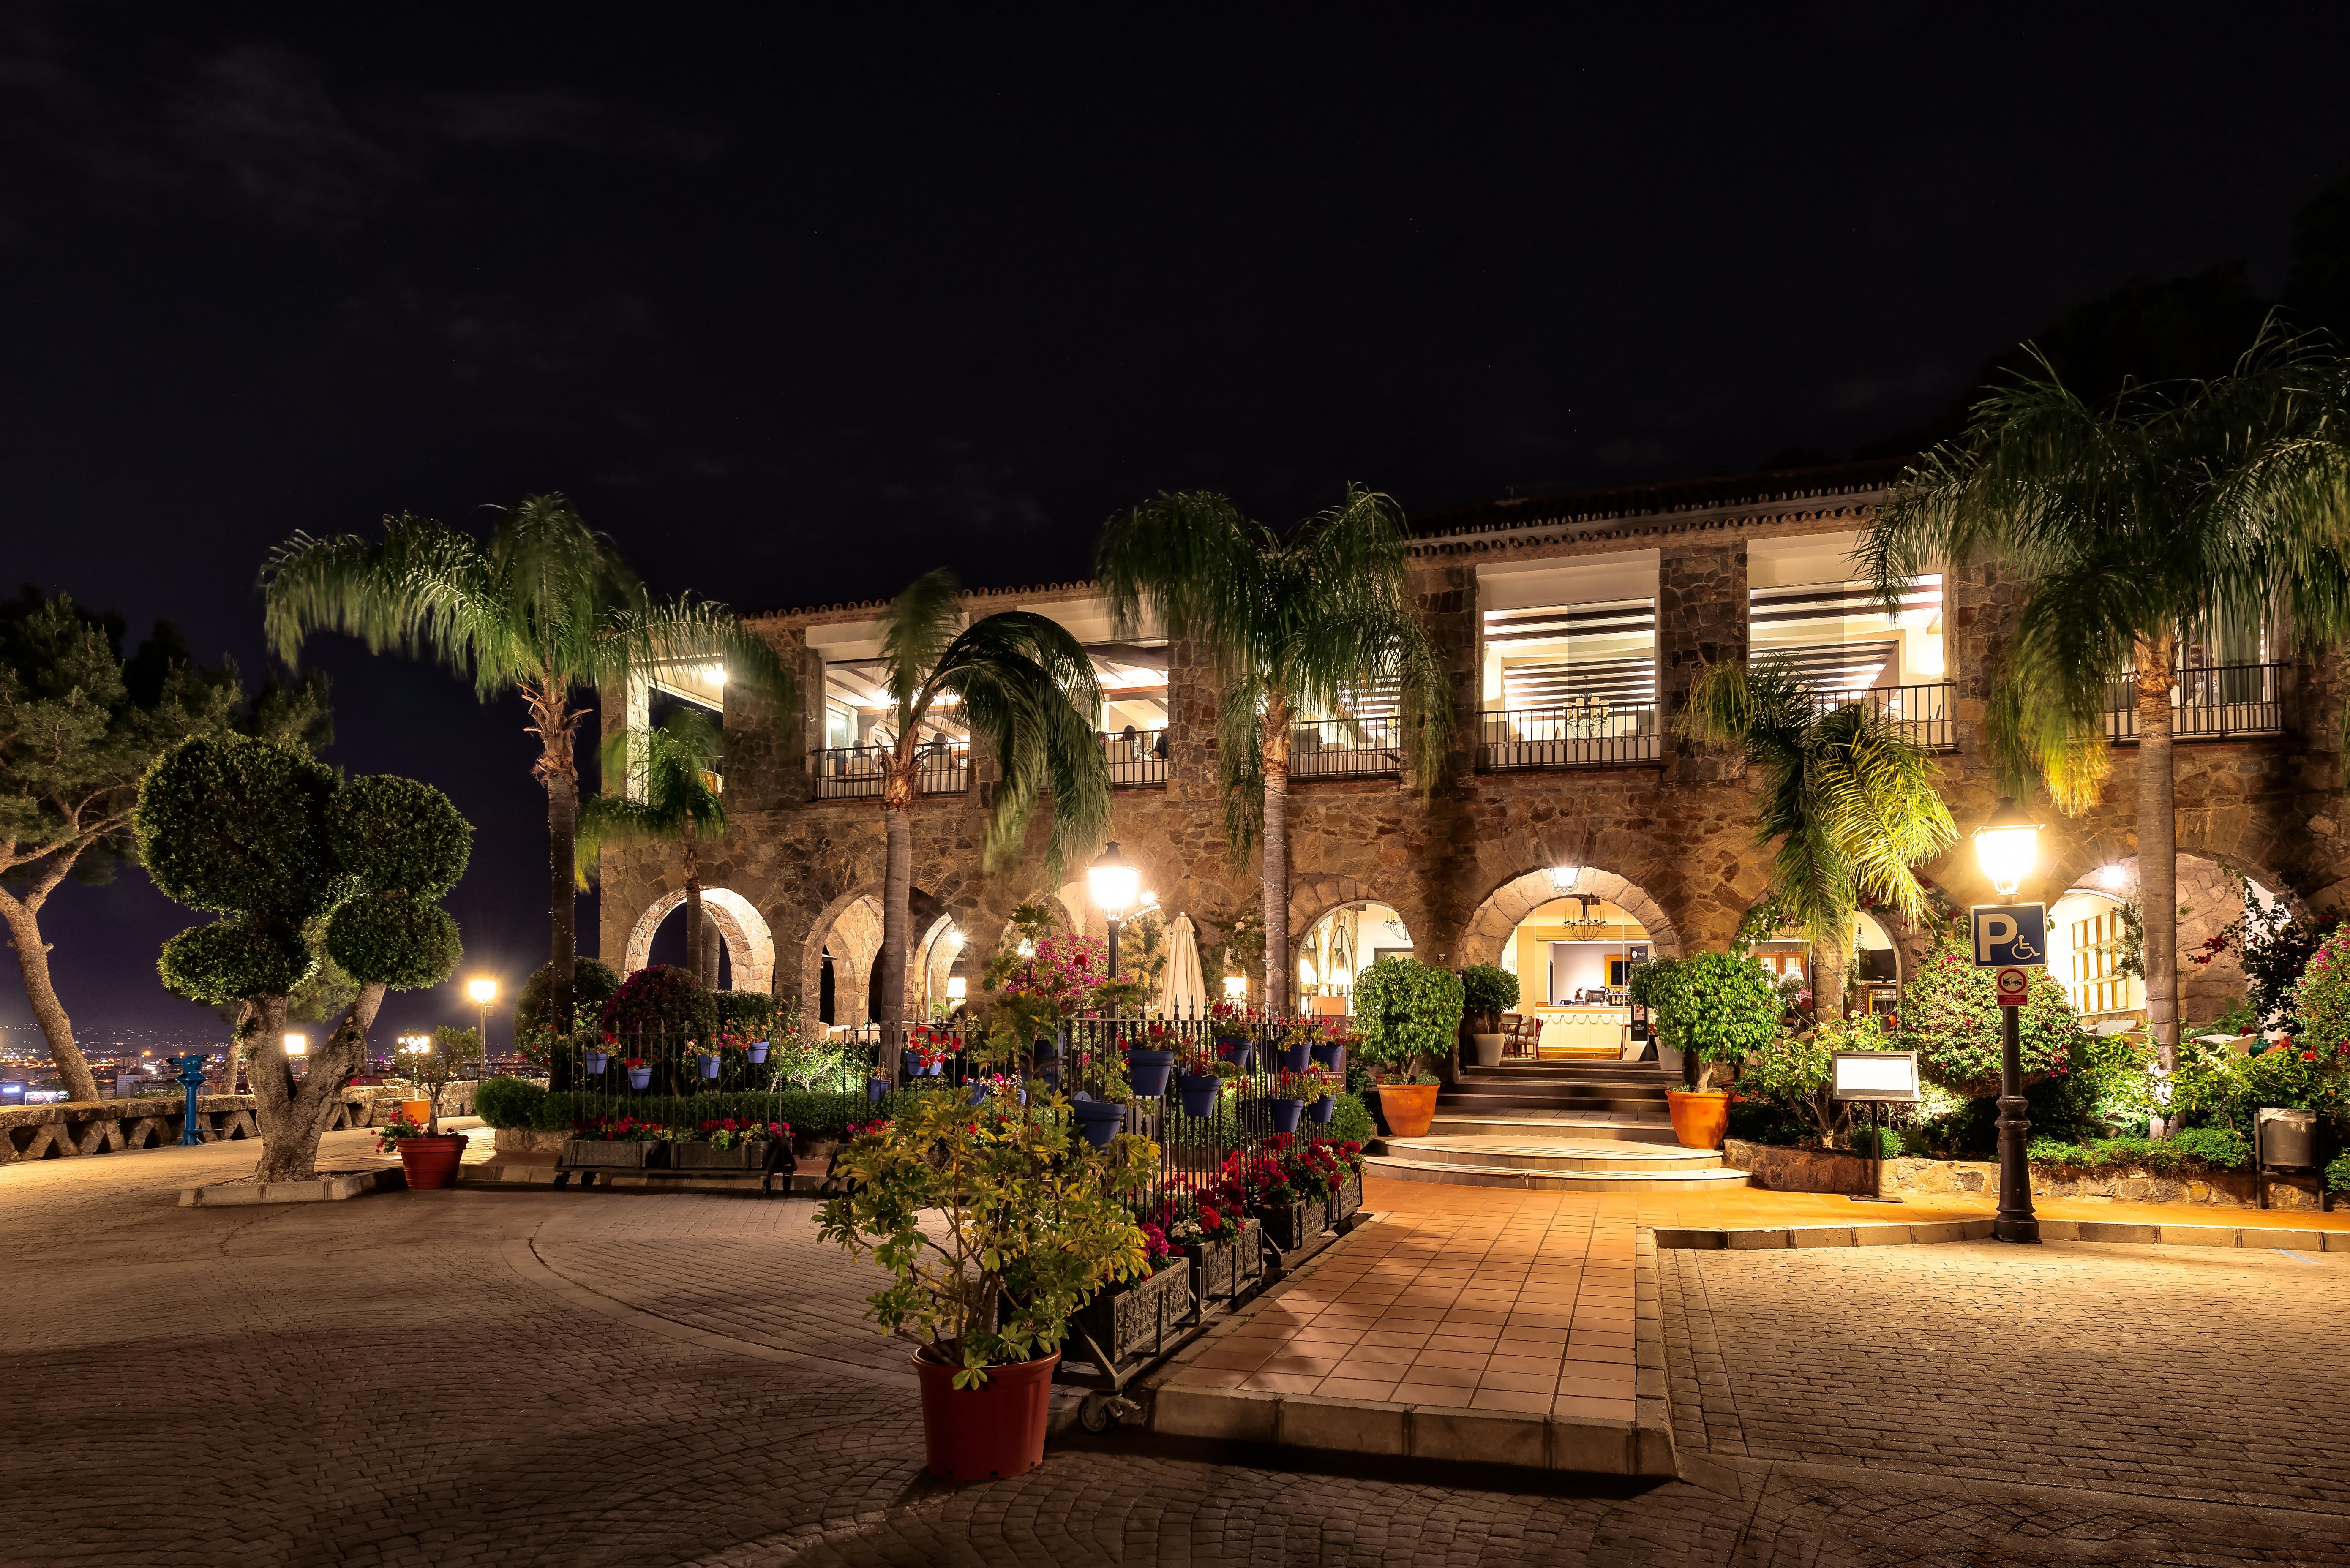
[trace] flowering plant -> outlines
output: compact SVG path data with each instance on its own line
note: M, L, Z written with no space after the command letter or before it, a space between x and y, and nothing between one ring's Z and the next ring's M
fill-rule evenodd
M1278 1099L1300 1099L1310 1103L1332 1096L1337 1091L1329 1075L1317 1069L1283 1070L1274 1075L1271 1096Z
M1178 1056L1177 1068L1179 1072L1192 1076L1215 1076L1224 1078L1241 1077L1241 1070L1230 1058L1222 1054L1211 1044L1202 1042L1184 1047Z
M1345 1179L1346 1166L1320 1141L1307 1140L1294 1145L1284 1153L1283 1161L1293 1188L1307 1201L1324 1199Z
M1032 999L1047 1004L1063 1020L1092 1007L1097 992L1107 978L1107 941L1085 935L1055 933L1037 938L1033 954L1023 955L997 988L1006 996Z
M910 1029L906 1049L907 1054L920 1068L925 1071L942 1064L957 1043L952 1036L942 1031L935 1031L926 1025L918 1024Z
M572 1131L573 1137L615 1141L657 1141L668 1137L669 1130L663 1125L626 1116L596 1117L576 1122Z
M1203 1200L1199 1205L1195 1226L1198 1234L1203 1241L1217 1241L1239 1235L1243 1228L1243 1222L1239 1210L1228 1205L1221 1209L1212 1203Z
M788 1141L792 1133L789 1125L779 1121L763 1122L746 1118L727 1117L706 1120L699 1124L697 1132L716 1149L725 1150L738 1144L762 1140Z
M625 1059L622 1064L629 1069L637 1070L643 1070L648 1064L647 1059L640 1057L632 1056Z
M377 1146L378 1152L388 1153L396 1152L401 1139L424 1136L424 1127L402 1116L386 1124L380 1131Z
M1144 1220L1139 1226L1143 1240L1146 1260L1151 1272L1156 1272L1174 1259L1175 1252L1167 1234L1159 1224Z

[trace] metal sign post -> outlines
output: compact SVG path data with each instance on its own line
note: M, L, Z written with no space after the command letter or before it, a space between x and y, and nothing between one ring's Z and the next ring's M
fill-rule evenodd
M1889 1103L1916 1103L1919 1098L1916 1053L1840 1051L1834 1054L1832 1095L1835 1100L1862 1103L1870 1106L1871 1154L1870 1195L1849 1195L1854 1201L1899 1203L1902 1199L1882 1196L1882 1124L1876 1106Z
M2002 1017L2002 1048L1998 1127L2001 1191L1993 1234L1998 1241L2037 1243L2042 1237L2032 1200L2026 1139L2030 1124L2021 1082L2019 1015L2029 996L2032 971L2043 964L2046 952L2045 910L2042 904L1974 907L1970 910L1974 967L1993 970L1994 992Z

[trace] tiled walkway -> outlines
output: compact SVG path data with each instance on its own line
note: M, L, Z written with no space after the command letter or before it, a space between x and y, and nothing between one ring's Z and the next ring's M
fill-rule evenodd
M1856 1203L1846 1197L1743 1189L1641 1195L1542 1193L1372 1179L1366 1179L1365 1205L1382 1218L1169 1378L1169 1385L1625 1420L1634 1417L1633 1249L1637 1227L1742 1229L1829 1224L1920 1223L1985 1218L1995 1205L1969 1197L1912 1198L1899 1204ZM2350 1230L2349 1213L2047 1200L2037 1205L2043 1218L2300 1230Z

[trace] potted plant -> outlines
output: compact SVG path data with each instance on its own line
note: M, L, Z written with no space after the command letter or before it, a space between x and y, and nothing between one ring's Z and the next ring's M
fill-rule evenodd
M1390 956L1370 965L1357 975L1353 996L1365 1056L1380 1070L1378 1090L1382 1115L1395 1137L1425 1136L1436 1109L1438 1080L1427 1065L1429 1059L1451 1049L1458 1034L1463 1005L1462 980L1448 970Z
M638 1091L645 1090L650 1086L650 1068L649 1062L644 1058L632 1056L625 1059L622 1064L627 1073L630 1089Z
M1322 1140L1313 1147L1336 1162L1332 1169L1332 1184L1328 1200L1328 1224L1335 1230L1361 1209L1363 1150L1360 1145L1350 1140Z
M482 1060L483 1040L477 1028L443 1026L434 1030L430 1049L413 1056L413 1077L424 1093L422 1117L403 1115L385 1127L377 1146L385 1152L398 1151L410 1189L436 1189L452 1186L462 1157L469 1142L465 1135L442 1132L438 1122L440 1108L449 1085L463 1065Z
M791 1129L788 1123L733 1117L706 1119L697 1126L694 1137L673 1138L671 1152L671 1164L678 1168L763 1171L783 1168L791 1162Z
M1283 1157L1279 1146L1270 1139L1254 1153L1237 1150L1226 1158L1225 1171L1245 1195L1248 1208L1280 1250L1285 1252L1302 1248L1308 1235L1305 1215L1306 1204L1293 1179L1292 1167Z
M1518 977L1497 965L1471 965L1461 971L1466 1013L1471 1033L1473 1059L1479 1067L1498 1067L1503 1043L1499 1016L1516 1006L1522 995Z
M1156 1100L1165 1094L1177 1054L1163 1023L1153 1023L1148 1028L1144 1044L1129 1051L1128 1070L1133 1094L1142 1099Z
M1090 1353L1096 1366L1109 1372L1137 1355L1159 1355L1191 1313L1194 1300L1188 1258L1175 1248L1164 1229L1155 1220L1139 1220L1148 1272L1139 1279L1108 1284L1073 1316L1070 1326L1079 1346Z
M1315 1125L1326 1126L1331 1122L1336 1106L1336 1096L1340 1091L1342 1081L1336 1073L1325 1070L1307 1075L1315 1081L1316 1089L1307 1095L1306 1119Z
M1324 1037L1310 1047L1310 1054L1315 1062L1339 1075L1345 1073L1347 1048L1357 1043L1352 1033L1335 1023L1326 1031Z
M575 1123L558 1160L563 1167L598 1169L645 1169L665 1166L671 1130L661 1124L631 1116L594 1116Z
M1728 1094L1711 1085L1716 1064L1740 1061L1770 1045L1779 1033L1783 1006L1773 976L1746 952L1700 952L1680 960L1649 966L1645 988L1661 1040L1698 1063L1693 1088L1669 1092L1669 1106L1676 1136L1685 1147L1719 1148L1727 1128Z
M1273 1110L1274 1131L1283 1134L1295 1134L1308 1105L1327 1100L1334 1092L1328 1079L1319 1071L1284 1069L1274 1076L1269 1101Z
M922 1024L916 1024L909 1032L906 1055L910 1075L936 1076L941 1074L948 1054L949 1037Z
M1311 1022L1299 1021L1284 1033L1278 1054L1277 1068L1288 1072L1302 1072L1308 1066L1315 1031Z
M861 1135L843 1149L835 1163L853 1189L820 1210L821 1234L858 1258L870 1254L892 1277L869 1301L870 1314L884 1329L910 1342L921 1393L928 1465L939 1476L962 1481L1019 1475L1041 1463L1051 1381L1069 1320L1102 1286L1146 1272L1145 1237L1125 1200L1157 1172L1160 1152L1148 1139L1123 1137L1098 1150L1074 1136L1061 1102L1026 1106L999 1096L974 1110L951 1096L923 1096L879 1129Z
M1241 1076L1241 1070L1210 1045L1196 1044L1184 1051L1177 1085L1183 1114L1195 1118L1204 1118L1214 1114L1224 1081Z

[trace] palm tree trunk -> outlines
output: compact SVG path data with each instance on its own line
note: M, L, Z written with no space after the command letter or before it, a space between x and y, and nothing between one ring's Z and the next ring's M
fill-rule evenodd
M705 973L704 930L704 915L698 863L689 822L688 835L683 846L686 887L685 898L686 921L684 933L688 967L703 989L714 988L715 972Z
M1268 703L1261 744L1263 787L1262 858L1262 909L1264 931L1264 996L1267 1011L1276 1017L1287 1012L1290 1000L1286 919L1289 898L1286 819L1289 739L1288 712L1285 702L1277 699Z
M576 890L573 859L578 805L577 776L550 773L546 779L549 843L551 943L547 1018L567 1037L575 1023ZM550 1056L550 1085L556 1091L571 1087L568 1050L559 1047Z
M1845 1016L1846 967L1845 956L1835 942L1814 943L1810 981L1813 995L1813 1015L1821 1021Z
M2137 647L2138 802L2137 805L2138 887L2143 927L2143 950L2147 1020L2164 1071L2175 1068L2179 1033L2177 954L2176 826L2175 800L2172 639L2140 638Z
M886 842L883 939L879 954L882 1037L881 1067L892 1085L898 1076L905 1033L906 987L911 848L910 818L915 783L911 755L901 765L894 762L883 799Z
M47 1043L48 1049L71 1101L87 1102L99 1098L96 1080L76 1041L69 1018L55 992L47 957L48 947L40 935L37 923L38 901L30 893L25 901L0 890L0 921L6 925L9 941L16 951L26 999Z

